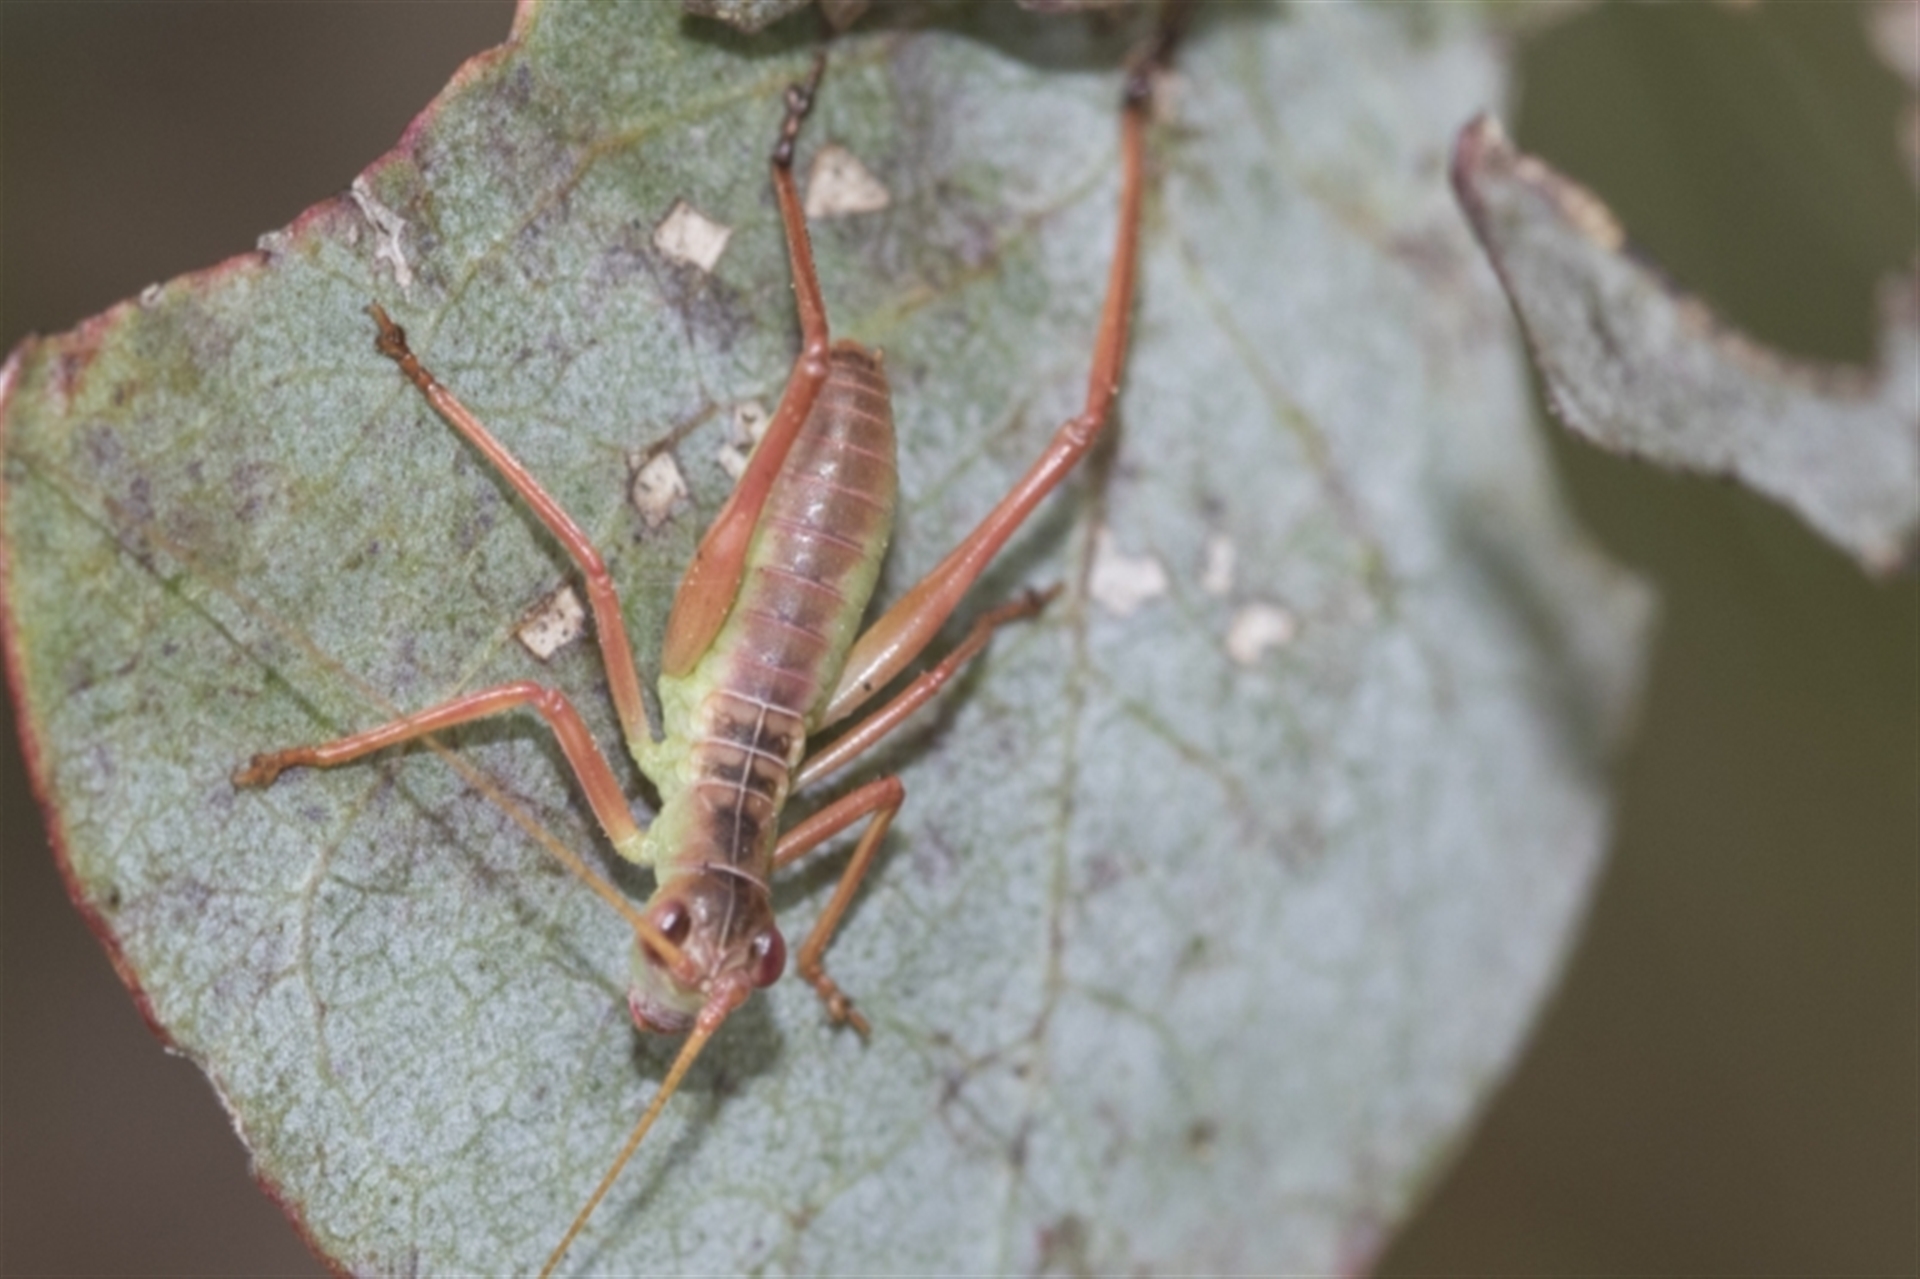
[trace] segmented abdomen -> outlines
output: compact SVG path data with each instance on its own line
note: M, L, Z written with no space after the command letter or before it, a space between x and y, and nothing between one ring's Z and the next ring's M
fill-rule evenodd
M831 693L872 592L892 526L896 489L895 448L887 384L877 356L852 343L837 343L832 350L829 375L767 499L749 550L746 571L731 613L691 678L703 689L689 729L694 846L676 850L676 858L718 860L764 883L792 770L804 755L806 730Z

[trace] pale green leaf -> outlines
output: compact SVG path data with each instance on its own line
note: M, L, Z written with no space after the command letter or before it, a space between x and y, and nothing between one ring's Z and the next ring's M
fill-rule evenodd
M804 984L785 981L735 1016L568 1259L566 1272L1348 1271L1365 1266L1510 1060L1561 959L1606 838L1603 751L1632 690L1645 597L1572 532L1531 427L1520 356L1500 298L1445 190L1452 131L1503 89L1501 54L1474 26L1384 6L1313 4L1200 10L1155 129L1135 341L1112 443L1023 533L970 608L1055 580L1069 588L1040 621L1016 629L868 769L898 769L909 804L828 959L875 1024L870 1044L830 1027ZM511 806L603 864L613 861L537 722L502 719L426 749L237 793L228 775L253 752L350 731L484 684L537 676L571 692L611 752L617 739L590 643L538 665L512 638L522 614L572 574L556 544L372 348L371 298L594 536L611 561L646 671L681 567L729 483L720 462L740 405L777 398L796 337L766 163L784 88L811 60L816 19L793 19L751 44L658 4L528 7L507 47L472 63L365 182L251 252L18 351L4 373L8 650L37 773L74 886L157 1023L215 1081L268 1183L330 1260L352 1273L499 1273L537 1268L655 1088L672 1050L625 1021L626 928L514 822ZM813 226L836 329L885 349L899 416L904 513L883 590L898 594L983 512L1079 403L1113 232L1124 22L984 7L877 11L838 43L800 155L838 143L887 188L889 207ZM680 201L733 231L710 275L656 247L656 230ZM654 532L628 502L632 462L667 449L692 493ZM831 855L776 894L796 937L826 899ZM1107 585L1115 565L1165 585L1122 616Z

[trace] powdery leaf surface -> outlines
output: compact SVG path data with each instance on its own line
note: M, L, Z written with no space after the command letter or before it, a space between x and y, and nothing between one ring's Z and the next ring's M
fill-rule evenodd
M805 985L783 981L730 1023L567 1261L566 1272L1331 1272L1365 1265L1512 1057L1563 954L1606 837L1602 754L1633 687L1645 597L1571 531L1533 434L1512 329L1445 189L1451 130L1503 89L1498 47L1472 27L1381 6L1319 4L1201 11L1155 134L1135 345L1112 448L1050 504L976 596L978 609L1027 584L1070 584L1041 620L1015 630L870 768L900 771L909 802L829 961L875 1023L871 1044L830 1028ZM572 575L558 547L372 348L371 298L408 326L423 360L462 395L607 550L648 672L674 582L729 482L719 462L739 404L774 402L796 341L765 159L786 85L812 57L807 29L749 44L657 5L529 7L508 46L472 62L353 196L324 202L265 246L16 352L4 371L6 600L13 681L72 886L158 1027L213 1078L269 1185L327 1257L353 1273L500 1273L537 1267L658 1083L671 1051L626 1023L624 924L547 857L514 812L608 863L549 739L529 717L486 723L431 749L236 793L228 774L254 751L329 737L485 684L533 676L564 686L616 749L593 644L573 643L540 667L513 637L526 611ZM1114 221L1122 28L992 6L898 13L840 43L800 152L841 144L888 185L891 206L813 229L837 330L885 349L902 433L903 520L882 589L896 595L981 514L1079 402ZM1120 617L1087 600L1094 527L1165 568L1169 589ZM664 256L651 237L678 200L736 229L711 274ZM650 533L628 499L633 458L676 455L692 502ZM795 937L827 898L835 860L793 874L776 896ZM1248 662L1229 654L1232 621L1250 606L1285 611L1292 628Z
M1453 170L1459 196L1524 325L1556 413L1570 428L1598 445L1676 469L1731 477L1794 510L1807 524L1876 573L1891 572L1911 560L1920 528L1920 278L1895 280L1886 291L1879 367L1874 373L1790 361L1721 326L1702 303L1676 293L1659 274L1627 252L1624 230L1600 199L1540 161L1515 150L1493 118L1481 117L1461 133Z

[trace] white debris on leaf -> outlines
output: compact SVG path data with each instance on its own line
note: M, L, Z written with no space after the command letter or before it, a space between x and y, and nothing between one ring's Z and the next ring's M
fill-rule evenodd
M1236 548L1231 538L1223 534L1212 534L1207 540L1203 567L1199 582L1202 590L1211 596L1224 597L1231 592L1235 569Z
M669 519L676 505L690 497L690 492L680 468L670 452L662 452L648 460L635 471L630 490L630 498L648 530L657 529Z
M828 144L815 153L809 170L804 201L804 213L811 220L878 211L887 208L891 202L890 191L849 150L836 144Z
M1117 549L1108 530L1104 526L1095 533L1093 561L1089 575L1088 590L1092 598L1115 616L1128 617L1150 600L1167 592L1170 584L1167 574L1158 560L1151 556L1129 557Z
M1268 649L1284 646L1294 639L1298 631L1297 621L1291 612L1278 606L1264 603L1252 603L1236 611L1230 623L1225 642L1226 651L1232 660L1243 666L1254 666Z
M732 424L736 439L749 446L757 445L764 436L770 424L770 414L763 404L756 400L748 400L735 405L732 414Z
M729 439L717 452L718 461L724 471L737 483L745 471L751 451L764 435L770 422L770 414L759 401L743 401L733 408Z
M408 223L375 197L364 174L353 181L348 193L379 236L374 252L375 260L389 263L396 282L405 291L410 289L414 277L403 246L403 234Z
M584 634L586 615L582 602L570 584L564 584L543 598L523 619L516 630L516 638L536 659L545 662Z
M677 200L655 230L651 241L655 248L670 259L710 273L724 252L733 229L708 217L683 200Z

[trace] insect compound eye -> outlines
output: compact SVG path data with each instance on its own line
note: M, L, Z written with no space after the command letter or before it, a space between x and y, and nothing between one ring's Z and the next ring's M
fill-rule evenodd
M751 978L756 987L766 987L772 985L783 973L786 961L786 946L780 933L774 929L769 929L755 936L750 946L751 964Z
M691 930L692 922L691 913L683 902L670 900L653 909L649 920L665 939L675 946L683 945ZM649 958L656 964L665 962L665 958L648 945L646 949Z

